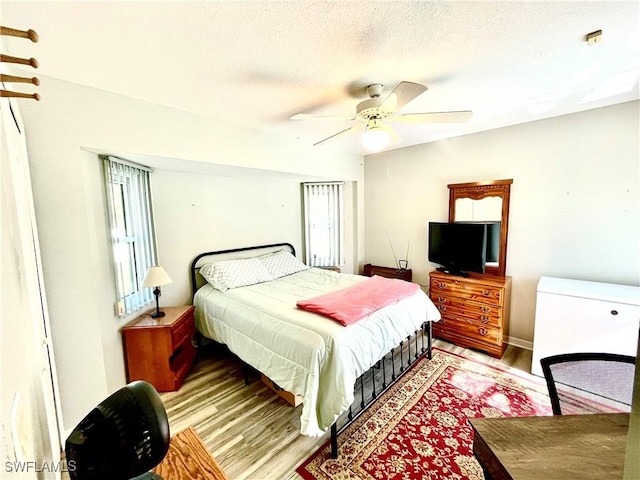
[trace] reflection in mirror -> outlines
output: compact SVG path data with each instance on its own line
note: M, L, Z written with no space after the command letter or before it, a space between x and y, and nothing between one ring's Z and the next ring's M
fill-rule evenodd
M502 217L502 198L498 197L486 197L480 200L476 200L469 198L458 198L455 202L455 217L454 221L500 221Z
M459 198L455 200L455 222L498 222L498 226L502 218L502 197L486 197L481 199ZM491 229L487 232L492 234L487 240L493 242L488 246L486 266L498 268L499 263L499 245L500 239L499 230L495 229Z

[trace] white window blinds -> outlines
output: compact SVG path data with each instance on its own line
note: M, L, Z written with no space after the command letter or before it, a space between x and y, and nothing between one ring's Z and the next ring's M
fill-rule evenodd
M147 269L157 263L155 235L152 211L149 175L149 169L113 157L101 156L103 166L108 205L117 298L116 312L120 316L128 315L154 301L151 289L141 287Z
M344 240L343 227L344 207L344 182L325 182L321 183L303 183L303 193L305 228L306 263L311 266L338 266L343 264L343 248Z

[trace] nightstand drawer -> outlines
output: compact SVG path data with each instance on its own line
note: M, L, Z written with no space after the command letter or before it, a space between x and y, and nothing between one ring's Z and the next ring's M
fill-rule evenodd
M174 348L183 343L186 337L191 338L195 331L194 321L193 314L193 309L184 315L178 322L171 331L171 337Z

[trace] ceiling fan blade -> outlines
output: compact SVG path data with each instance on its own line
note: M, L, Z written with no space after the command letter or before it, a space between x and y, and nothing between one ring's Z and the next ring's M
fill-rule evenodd
M381 105L380 109L390 112L393 112L398 110L421 94L427 90L427 87L421 84L404 81L398 84Z
M319 119L320 120L343 120L347 121L356 119L354 117L335 115L320 115L300 113L301 114L296 114L290 117L291 120L307 120L311 119L315 120Z
M395 122L412 124L410 123L462 123L468 121L471 117L473 112L469 111L454 111L450 112L439 112L425 113L403 114L396 115L387 120Z
M313 144L313 146L316 146L350 133L355 132L364 128L366 124L359 124L339 132L333 135Z

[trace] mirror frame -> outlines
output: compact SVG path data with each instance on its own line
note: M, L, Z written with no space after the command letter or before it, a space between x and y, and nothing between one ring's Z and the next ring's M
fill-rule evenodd
M484 198L494 196L502 198L502 207L500 237L500 245L498 263L498 267L490 266L485 267L485 274L501 276L505 276L506 268L508 229L510 194L510 189L513 179L453 184L448 184L449 192L449 222L455 222L455 205L457 199L469 198L475 200L480 200Z

